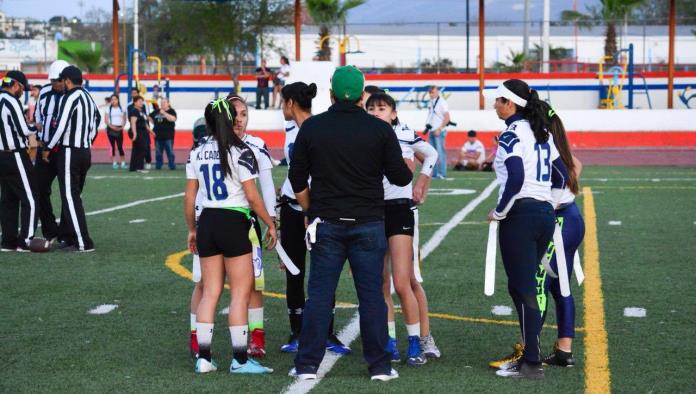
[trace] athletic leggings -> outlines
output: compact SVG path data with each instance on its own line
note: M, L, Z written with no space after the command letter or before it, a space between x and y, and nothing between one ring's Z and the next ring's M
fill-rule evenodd
M123 147L123 134L122 130L116 132L120 133L115 137L111 135L111 130L107 130L107 134L108 138L111 148L111 157L115 156L117 147L119 153L121 157L126 156Z
M574 255L584 237L585 229L584 221L575 202L555 211L557 220L560 222L561 227L566 259L566 264L569 280L572 276ZM558 338L575 338L575 306L572 294L567 297L563 297L560 292L560 286L558 278L549 277L546 281L546 287L554 299L556 310L556 314L558 329ZM557 272L556 254L554 253L550 263L553 270ZM546 309L543 315L542 324L545 319L547 310Z
M516 200L505 219L500 222L499 236L502 259L508 279L508 289L518 314L519 323L524 344L524 360L531 364L540 364L539 338L542 326L542 315L546 307L546 287L545 283L546 273L541 263L542 258L553 235L555 219L553 208L550 203L528 198Z
M293 275L287 270L285 270L286 278L286 299L291 331L292 336L298 337L300 333L302 325L302 317L306 299L304 286L305 278L305 259L307 250L304 238L305 232L304 215L302 211L294 210L287 202L281 206L280 212L281 234L280 239L281 245L290 258L300 271L298 275ZM333 334L334 326L334 319L332 318L329 327L329 335Z

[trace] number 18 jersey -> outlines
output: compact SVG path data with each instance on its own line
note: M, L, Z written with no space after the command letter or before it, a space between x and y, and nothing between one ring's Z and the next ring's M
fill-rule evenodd
M494 162L494 169L500 186L498 203L502 198L504 194L508 176L508 172L504 163L508 158L517 156L521 158L524 168L524 182L519 193L513 197L507 205L508 209L516 199L525 198L533 198L540 201L552 202L551 191L552 164L559 156L551 135L546 143L538 144L527 120L521 119L511 123L499 137L499 144Z
M210 137L205 142L192 150L186 167L187 179L197 179L202 196L200 203L202 208L229 208L236 207L248 209L249 205L242 187L242 182L258 177L258 172L254 165L254 153L248 148L231 147L227 153L232 174L225 176L221 167L217 141Z

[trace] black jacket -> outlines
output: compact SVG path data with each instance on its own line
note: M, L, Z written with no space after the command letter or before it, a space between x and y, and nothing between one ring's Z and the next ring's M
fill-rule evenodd
M412 174L404 162L397 138L391 126L385 122L365 112L362 108L350 103L338 102L330 107L328 111L310 118L303 123L293 146L289 176L293 189L297 193L308 187L308 180L311 175L310 203L309 216L327 219L353 218L359 220L370 220L384 218L384 200L383 179L384 175L393 184L406 187L412 180Z

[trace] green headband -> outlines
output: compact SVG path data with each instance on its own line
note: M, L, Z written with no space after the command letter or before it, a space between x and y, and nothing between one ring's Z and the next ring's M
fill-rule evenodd
M557 114L555 112L552 108L548 110L547 116L550 118L551 118Z
M226 98L221 98L211 101L212 107L213 109L219 111L217 112L223 113L223 109L225 111L229 120L234 120L234 118L230 111L229 104L229 103Z

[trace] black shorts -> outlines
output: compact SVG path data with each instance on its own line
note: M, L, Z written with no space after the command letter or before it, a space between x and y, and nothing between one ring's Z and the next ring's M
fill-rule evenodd
M209 208L205 208L201 214L197 226L197 246L200 258L215 256L221 254L226 258L241 256L252 252L252 246L248 236L251 223L244 214L233 210Z
M391 204L387 203L385 206L385 234L387 238L396 235L403 235L414 236L414 226L415 224L413 211L411 209L410 204Z

